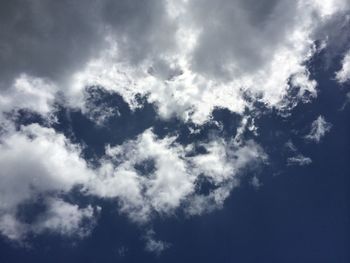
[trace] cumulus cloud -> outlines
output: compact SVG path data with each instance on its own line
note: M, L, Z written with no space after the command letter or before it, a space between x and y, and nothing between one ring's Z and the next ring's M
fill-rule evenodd
M199 176L199 178L209 182L215 187L207 193L202 193L198 192L193 194L187 201L186 206L186 213L190 215L201 215L199 214L210 212L223 206L224 202L230 194L233 188L239 185L239 175L248 167L252 168L259 162L267 161L267 156L259 145L252 141L249 141L242 145L238 144L234 141L226 142L222 140L218 139L203 145L207 152L201 155L194 156L191 161L195 171Z
M147 221L155 214L171 215L180 205L185 203L190 214L200 214L205 211L222 206L223 202L229 194L233 186L237 184L239 180L237 176L250 164L256 161L263 160L265 156L261 148L251 140L243 145L238 145L218 139L201 145L207 152L199 155L195 150L196 144L184 146L175 143L176 137L166 137L159 140L151 130L147 130L134 140L126 142L121 145L107 148L105 157L99 169L99 175L90 188L90 193L104 198L118 198L121 211L129 215L133 221L142 223ZM206 178L215 188L211 194L203 195L196 192L202 178ZM199 199L205 199L208 201L199 203Z
M42 127L36 124L33 124L28 126L24 126L18 131L7 133L1 137L0 152L0 164L1 168L0 177L0 218L1 224L0 229L3 234L11 238L19 238L27 232L27 228L25 224L17 220L16 215L18 212L19 206L25 202L33 200L41 194L68 192L75 186L85 184L93 175L86 163L80 156L80 149L76 145L72 145L63 135L57 133L52 129ZM55 223L49 220L46 225L47 229L51 226L59 230L58 221ZM54 202L51 204L57 209L59 204L66 205L61 207L63 209L67 208L67 204ZM59 212L66 212L58 209L56 215L63 215Z
M5 118L4 113L15 112L22 109L37 113L43 116L48 118L51 114L54 109L54 104L56 99L55 96L57 92L57 88L54 83L44 79L31 77L25 74L22 74L17 77L12 84L10 89L6 89L4 92L0 93L0 121L4 121Z
M316 95L316 84L310 77L305 63L314 53L314 32L318 30L318 25L323 24L340 12L344 13L349 8L346 0L315 1L311 0L299 1L273 0L258 4L248 1L172 1L151 0L146 2L132 1L77 1L73 3L66 1L40 1L31 2L7 1L3 3L1 22L1 42L0 63L2 70L3 87L11 89L11 84L23 74L52 83L67 96L70 107L84 107L83 91L87 85L100 85L121 94L131 106L135 106L135 96L141 94L157 105L160 116L167 118L173 116L199 123L207 121L213 109L220 107L241 114L252 105L244 98L248 95L268 106L287 110L299 101L307 101ZM296 98L292 99L288 96L292 89L297 89Z
M128 214L136 221L144 221L149 219L150 214L153 210L159 213L167 213L178 207L183 198L193 191L193 183L195 179L195 175L188 173L184 149L179 145L173 144L175 138L168 137L158 140L151 130L147 130L135 140L129 141L119 146L112 147L108 147L106 151L106 159L101 162L100 175L97 180L91 187L90 191L94 194L104 197L119 197L121 205L121 211L125 211ZM150 166L154 166L148 172L146 167L148 162Z
M80 70L92 59L103 51L112 48L117 42L118 50L124 55L120 60L125 60L134 65L150 56L156 56L162 49L162 54L166 54L168 49L172 47L171 33L175 28L168 19L163 1L154 0L145 2L133 1L113 1L109 0L97 1L56 1L24 1L2 1L0 24L0 61L1 73L0 92L12 97L16 96L16 86L12 85L24 75L28 78L37 80L35 84L42 86L36 88L44 94L35 93L36 97L55 96L55 92L45 83L53 83L62 93L67 93L68 97L75 92L75 87L71 84L71 79L75 72ZM13 98L7 98L5 106L17 106ZM167 38L160 32L169 32ZM83 89L77 92L82 93Z
M48 207L47 211L39 217L36 223L32 227L31 231L37 233L41 233L47 231L58 233L66 236L83 237L89 234L95 222L96 218L96 213L101 209L99 208L94 209L90 204L85 208L79 208L78 205L71 204L59 199L50 199L48 202Z
M124 98L132 104L132 98L137 94L147 95L148 100L156 104L160 115L165 118L175 115L184 120L191 120L199 124L208 120L212 111L216 107L226 108L234 112L242 114L246 108L252 107L243 97L248 94L268 106L280 109L289 109L300 101L307 101L316 96L316 82L310 79L306 63L315 52L314 39L315 33L318 29L317 24L324 24L337 13L348 9L345 1L295 1L270 1L260 4L244 1L200 1L168 1L168 11L171 17L176 20L177 26L176 36L177 52L163 58L160 64L159 59L150 59L136 69L126 63L115 63L110 61L110 56L93 61L84 71L80 72L79 79L82 83L99 83L122 94ZM294 89L299 90L293 98L288 95Z
M316 120L312 122L311 127L311 129L308 135L307 135L304 137L308 140L314 141L317 143L319 143L324 136L329 132L332 126L332 124L326 121L324 117L320 115Z
M33 124L7 133L1 137L0 152L0 164L2 168L0 174L0 229L2 234L12 239L25 238L27 234L49 231L66 235L85 236L92 228L99 208L91 204L84 208L73 203L69 203L55 197L57 195L68 195L74 186L79 188L82 194L104 199L115 199L119 205L120 211L137 223L146 223L156 215L171 215L184 204L185 210L190 214L199 214L222 206L234 185L238 184L238 175L249 165L259 160L264 156L260 147L252 141L239 145L219 139L199 145L207 151L201 154L195 151L196 144L183 146L175 142L176 137L167 136L161 139L156 136L150 128L134 139L115 146L108 146L104 157L100 159L98 167L92 167L81 156L81 148L71 143L64 135L56 132L52 129ZM41 196L46 207L32 223L27 223L18 216L23 205L35 201ZM214 185L215 189L206 195L196 192L204 176ZM155 245L159 243L150 242Z

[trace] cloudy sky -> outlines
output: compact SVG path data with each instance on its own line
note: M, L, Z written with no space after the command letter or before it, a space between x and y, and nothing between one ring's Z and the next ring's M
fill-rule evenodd
M346 0L216 0L2 0L0 8L0 262L243 262L308 262L350 262L350 114L350 2Z

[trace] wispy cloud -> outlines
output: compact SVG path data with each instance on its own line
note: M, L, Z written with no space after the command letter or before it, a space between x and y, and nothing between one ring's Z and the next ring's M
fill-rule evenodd
M336 73L336 78L339 83L344 83L350 80L350 51L348 51L345 55L342 61L342 65L341 69L337 72Z
M311 127L311 129L308 135L305 136L306 139L309 140L317 142L317 143L320 142L323 137L331 130L332 124L326 121L324 117L320 115L316 120L312 122Z
M291 157L290 156L287 160L287 164L290 165L296 165L303 166L311 164L312 162L311 158L303 156L304 155L299 154L299 155Z

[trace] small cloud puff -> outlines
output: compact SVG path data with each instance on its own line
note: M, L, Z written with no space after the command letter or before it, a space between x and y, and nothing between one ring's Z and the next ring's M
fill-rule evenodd
M158 256L166 249L168 249L171 245L168 243L167 242L155 239L155 232L152 230L148 230L144 238L146 242L145 246L145 250L149 252L154 253Z
M316 120L312 122L311 127L311 129L308 135L305 136L305 139L319 143L324 136L331 130L332 124L326 121L324 117L320 115Z
M303 156L304 155L300 154L298 155L293 157L289 157L287 160L287 164L290 166L292 165L296 165L303 166L311 164L312 162L311 158Z

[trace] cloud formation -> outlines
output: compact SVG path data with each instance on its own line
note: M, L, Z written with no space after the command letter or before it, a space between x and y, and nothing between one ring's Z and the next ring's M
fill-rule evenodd
M231 191L233 186L238 184L238 175L250 164L264 160L265 156L262 149L254 142L250 141L243 145L237 145L232 142L226 142L220 139L200 145L205 149L206 153L200 154L195 151L196 144L184 146L175 143L175 137L166 137L159 140L151 130L146 130L135 140L126 142L121 145L107 148L105 158L101 163L99 170L99 176L91 185L89 192L95 195L107 198L118 198L120 202L120 210L130 216L132 220L140 223L147 222L154 214L171 215L182 204L187 204L186 210L191 214L199 214L221 206ZM206 196L196 192L202 178L204 178L214 185L215 189ZM198 203L200 199L204 201Z
M78 146L72 144L62 135L57 133L52 129L42 127L36 124L27 126L23 126L19 131L9 131L1 137L0 150L0 164L2 168L0 174L0 222L1 220L0 229L3 234L11 238L16 239L22 238L31 229L24 223L18 221L16 216L19 211L20 206L24 203L34 201L43 194L49 196L61 193L67 193L75 186L82 185L89 181L93 176L84 159L80 158L80 150ZM76 207L60 201L52 200L49 205L50 209L42 222L37 224L36 231L40 229L51 229L60 232L68 232L79 226L79 220L86 216L90 216L91 208L81 210ZM74 222L65 216L77 215ZM63 226L66 224L75 223L70 226Z
M350 78L350 51L348 51L345 55L342 62L342 66L340 70L337 72L336 73L336 78L339 83L343 83L347 82Z
M303 166L311 164L312 162L311 158L303 156L304 155L300 154L299 155L291 157L290 156L287 160L287 164L290 165L298 165Z
M146 130L135 139L116 146L108 146L104 157L99 160L99 165L93 166L87 163L81 156L81 148L71 143L64 135L56 132L52 129L33 124L28 126L22 126L20 130L5 134L1 139L0 163L2 168L0 174L0 229L2 234L12 239L21 239L32 233L40 233L48 231L66 235L84 236L90 231L100 208L92 204L81 208L77 204L64 202L58 196L69 194L74 187L83 194L102 199L116 200L121 212L127 215L132 221L143 224L147 222L157 215L169 216L183 205L190 214L198 214L221 206L233 187L233 183L238 184L238 175L250 164L261 161L264 155L261 148L252 141L240 145L220 140L201 145L208 152L200 155L194 151L195 144L183 146L175 142L176 137L167 137L160 139L150 130ZM46 207L32 223L27 223L17 216L24 204L34 202L41 197ZM196 192L203 176L215 185L215 189L206 196ZM86 219L91 223L85 224ZM198 204L199 199L204 201Z
M23 75L55 87L42 90L45 98L55 96L57 91L64 93L70 106L84 108L84 90L87 85L101 85L122 95L131 106L135 106L135 96L141 94L157 105L159 115L165 118L173 116L199 123L207 121L213 109L221 107L240 114L252 106L246 96L262 102L268 107L288 109L300 101L307 101L316 95L316 83L310 77L305 63L314 53L314 33L319 30L318 24L322 25L341 12L346 12L349 6L345 0L314 1L310 0L299 1L271 0L258 4L248 1L174 1L164 1L154 0L145 2L133 1L76 1L72 4L68 1L38 1L33 2L7 1L3 3L1 22L1 47L0 58L2 86L1 93L12 88ZM290 101L290 91L298 89L296 97ZM9 98L6 110L15 105Z
M301 102L309 102L317 96L317 82L312 79L307 64L317 50L316 40L332 46L329 27L338 15L349 11L348 0L300 0L296 1L280 0L255 1L163 0L138 1L134 0L68 1L38 0L32 1L4 0L0 12L0 194L0 232L11 239L20 240L31 234L53 232L65 235L85 236L93 227L100 208L92 203L84 207L64 199L74 189L84 196L115 201L120 211L136 223L146 224L155 216L170 216L180 210L187 215L199 215L221 207L233 188L240 184L240 175L268 158L261 146L253 140L245 140L244 133L246 129L257 130L253 122L249 125L250 113L256 111L256 103L268 109L287 112ZM205 140L179 144L176 134L159 136L150 127L135 137L116 145L107 145L104 155L92 164L82 157L82 148L54 129L37 124L25 125L18 128L7 113L15 114L22 110L36 113L48 119L55 118L56 105L77 109L102 127L108 117L119 114L117 109L108 107L101 101L91 100L85 91L95 85L106 90L108 94L119 93L132 109L142 108L144 101L152 103L161 119L176 118L185 125L191 123L199 131L211 120L214 109L227 109L243 118L235 137L222 138L216 135ZM311 124L311 132L304 138L317 142L330 130L331 125L321 115ZM30 223L19 216L22 206L41 200L45 207ZM146 235L146 250L159 252L166 248L166 244L154 239L154 234L150 233ZM336 78L342 84L349 79L350 62L348 53ZM312 162L310 158L298 155L288 159L288 164L306 165ZM250 183L257 188L262 185L255 175Z
M308 135L305 136L306 139L309 140L319 143L324 136L331 130L332 124L326 121L324 117L320 115L315 121L313 121L311 125L311 129Z
M153 230L149 230L146 234L144 238L145 238L146 242L145 250L149 252L155 253L158 256L166 249L170 247L170 244L166 242L159 240L154 239L155 233Z

